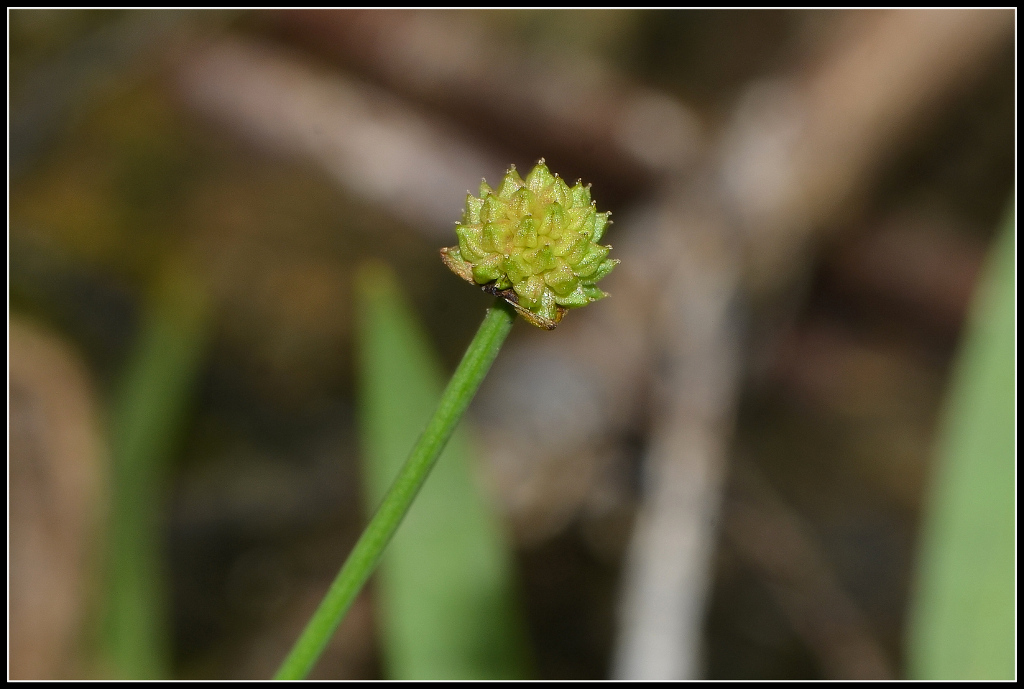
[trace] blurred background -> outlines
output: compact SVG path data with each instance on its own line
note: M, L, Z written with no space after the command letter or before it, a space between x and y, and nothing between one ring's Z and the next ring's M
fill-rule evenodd
M622 263L601 285L612 297L568 316L551 334L518 323L465 421L463 472L441 491L470 500L442 532L493 558L480 570L507 604L479 617L511 629L462 667L456 640L449 651L466 675L550 678L879 678L929 674L916 618L930 630L928 547L943 548L939 465L956 461L957 377L970 323L986 323L977 294L1000 229L1014 236L1015 82L1014 11L12 11L9 15L9 671L12 678L95 677L268 678L273 674L358 536L381 482L374 421L419 429L401 410L422 370L425 404L460 357L490 300L449 273L439 259L469 190L542 158L563 178L591 182L599 210L615 214L606 238ZM417 635L394 632L416 615L441 637L451 627L416 606L459 596L443 575L429 592L394 571L443 570L446 536L403 561L424 539L408 538L354 606L312 676L349 679L445 675L449 670L417 665ZM1010 506L998 522L1014 579L1013 422L997 428L1004 476L963 504ZM1013 413L1012 385L984 418ZM991 607L1013 626L1013 590ZM1013 357L1002 357L994 382L1015 379ZM392 351L376 369L366 351ZM494 528L462 535L480 517ZM412 368L389 379L388 360Z

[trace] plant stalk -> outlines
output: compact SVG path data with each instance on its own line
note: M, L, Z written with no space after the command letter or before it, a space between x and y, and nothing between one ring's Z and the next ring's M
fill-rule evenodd
M378 508L299 638L275 675L275 679L303 679L308 675L361 589L372 573L391 539L477 391L511 329L515 316L514 308L499 298L489 310L442 395L437 409Z

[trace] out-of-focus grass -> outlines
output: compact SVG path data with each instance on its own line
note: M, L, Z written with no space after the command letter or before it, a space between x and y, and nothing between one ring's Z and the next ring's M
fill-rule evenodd
M911 613L908 653L910 677L926 679L1013 679L1015 675L1015 617L1016 605L1015 528L1015 400L1016 370L1015 209L1011 206L975 299L966 338L955 370L922 539L916 595Z
M190 273L178 264L171 261L160 275L120 385L112 401L110 428L113 469L106 599L103 624L102 670L120 679L154 679L166 677L169 670L168 621L163 558L164 529L162 523L167 464L180 431L201 365L209 324L207 294Z
M474 479L469 444L464 430L456 431L384 555L375 588L387 676L398 679L480 679L524 677L527 667L522 619L515 602L510 550ZM382 265L367 265L358 275L359 398L367 507L370 511L381 499L429 419L442 391L441 367L424 335L405 305L392 272Z

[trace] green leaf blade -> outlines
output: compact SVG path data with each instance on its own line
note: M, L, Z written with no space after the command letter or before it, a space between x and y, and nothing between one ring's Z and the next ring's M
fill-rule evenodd
M491 679L524 677L526 664L521 620L515 603L510 551L474 477L468 438L464 429L456 431L385 553L375 591L381 622L383 647L388 677L399 679ZM392 273L382 266L371 266L360 272L359 287L360 312L359 337L360 406L364 481L370 510L380 501L430 417L442 391L442 371L431 348L402 299Z
M1012 205L978 290L964 342L955 369L923 531L908 639L909 676L922 679L1011 679L1015 678L1016 546L1015 495L1016 491L1015 414L1016 359L1015 216Z

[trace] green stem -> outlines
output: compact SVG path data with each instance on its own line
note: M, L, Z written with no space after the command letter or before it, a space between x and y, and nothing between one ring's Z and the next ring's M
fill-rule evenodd
M359 592L375 568L385 548L396 531L439 456L474 396L508 334L515 318L515 310L500 298L489 310L442 395L438 407L370 522L359 539L321 603L278 671L274 679L304 679L313 667Z

